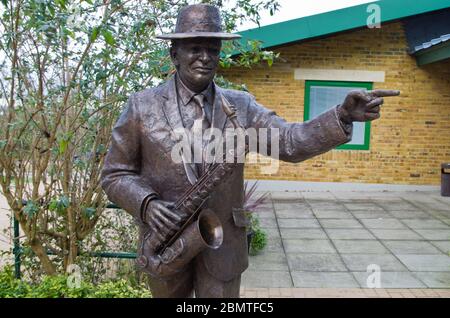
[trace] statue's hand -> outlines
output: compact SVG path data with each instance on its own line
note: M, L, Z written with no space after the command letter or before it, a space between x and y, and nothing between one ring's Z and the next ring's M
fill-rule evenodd
M380 118L380 108L384 101L383 97L396 96L400 96L400 91L396 90L376 90L370 91L356 90L350 92L345 99L342 105L339 106L338 111L340 117L342 121L349 124L353 122L361 122L372 121Z
M179 225L183 220L183 216L176 213L170 209L171 203L166 201L158 200L153 200L149 202L146 210L145 221L150 227L153 232L160 241L162 243L169 237L181 228Z

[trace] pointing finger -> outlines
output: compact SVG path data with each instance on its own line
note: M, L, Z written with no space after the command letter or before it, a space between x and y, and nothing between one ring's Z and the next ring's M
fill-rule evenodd
M398 90L375 90L368 92L372 95L378 97L383 97L398 96L400 95L400 91Z

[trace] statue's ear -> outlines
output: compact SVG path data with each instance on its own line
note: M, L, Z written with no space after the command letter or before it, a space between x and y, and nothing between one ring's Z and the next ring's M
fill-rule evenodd
M170 55L172 62L175 66L176 67L178 67L179 63L177 56L177 50L176 46L172 44L172 46L170 48Z

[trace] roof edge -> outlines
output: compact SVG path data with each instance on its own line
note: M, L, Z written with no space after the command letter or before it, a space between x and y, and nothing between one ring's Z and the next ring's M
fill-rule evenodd
M404 18L447 8L450 8L450 4L448 0L415 1L413 2L405 0L382 0L323 13L291 20L270 25L238 32L236 33L242 36L241 44L245 45L248 40L257 40L262 42L262 48L267 48L285 45L291 43L359 28L367 26L369 17L374 13L369 7L374 4L380 6L381 19L381 23L384 23Z

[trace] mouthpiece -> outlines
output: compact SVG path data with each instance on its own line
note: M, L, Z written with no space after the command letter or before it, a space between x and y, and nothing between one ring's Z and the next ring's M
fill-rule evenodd
M227 117L232 118L236 117L236 108L230 104L226 98L222 95L221 96L222 107L224 111L227 116Z

